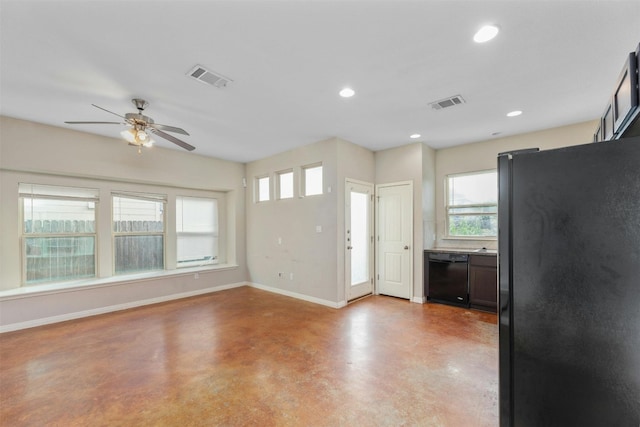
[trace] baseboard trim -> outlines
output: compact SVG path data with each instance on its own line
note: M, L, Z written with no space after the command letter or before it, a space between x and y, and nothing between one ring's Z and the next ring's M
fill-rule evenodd
M154 304L196 296L215 292L250 285L246 281L218 286L159 297L136 301L77 312L43 318L22 322L0 325L0 333L15 331L35 327L88 317L103 314Z
M314 297L294 292L268 286L252 282L248 282L247 285L251 287L278 294L322 305L337 309L346 306L346 301L335 302Z
M424 297L420 297L414 296L413 298L412 296L411 302L420 304L424 304L426 302L426 298Z

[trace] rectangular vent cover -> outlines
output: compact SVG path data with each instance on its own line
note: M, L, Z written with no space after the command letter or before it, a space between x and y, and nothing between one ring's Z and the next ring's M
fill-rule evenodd
M199 65L197 65L189 71L187 75L203 83L214 86L218 88L223 88L233 81L233 80L222 75L211 71Z
M429 104L433 109L438 110L446 108L451 107L465 103L465 101L460 94L450 97L440 100L433 102Z

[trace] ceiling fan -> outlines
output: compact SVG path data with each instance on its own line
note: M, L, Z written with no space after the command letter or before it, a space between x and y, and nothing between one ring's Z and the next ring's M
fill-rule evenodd
M96 105L92 104L95 107L124 119L124 122L87 121L64 121L68 124L112 124L127 125L129 128L122 131L121 136L132 145L138 147L138 152L141 153L141 147L148 147L152 145L153 141L150 134L154 134L171 142L189 151L195 150L195 147L165 132L180 133L178 134L189 135L185 130L180 128L161 124L156 124L153 119L147 116L143 115L143 111L148 105L147 101L135 98L131 101L138 110L138 113L127 113L123 116Z

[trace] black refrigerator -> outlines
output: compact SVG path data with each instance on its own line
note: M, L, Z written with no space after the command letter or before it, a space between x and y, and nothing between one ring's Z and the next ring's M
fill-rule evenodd
M540 426L619 426L640 427L640 138L629 138L544 151L528 150L500 154L498 158L499 192L498 210L499 226L499 373L500 425L517 427Z

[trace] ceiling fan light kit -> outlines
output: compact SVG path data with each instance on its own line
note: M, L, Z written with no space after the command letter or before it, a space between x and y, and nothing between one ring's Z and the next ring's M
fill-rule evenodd
M153 119L142 114L142 113L149 103L142 99L135 98L131 101L138 110L138 113L127 113L123 116L93 104L93 106L124 119L124 123L120 122L96 122L66 121L67 124L125 124L130 127L120 132L121 136L131 145L138 147L138 153L141 153L141 147L151 147L154 142L150 134L154 134L175 144L189 151L193 151L195 147L171 135L164 132L165 131L186 135L190 135L183 129L166 125L156 124Z
M127 129L120 132L121 135L125 140L131 144L136 145L142 145L146 147L150 147L154 142L144 130Z

